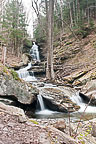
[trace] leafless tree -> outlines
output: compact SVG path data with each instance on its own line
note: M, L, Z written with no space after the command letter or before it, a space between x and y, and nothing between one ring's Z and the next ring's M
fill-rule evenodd
M39 24L40 22L40 8L38 2L38 0L31 0L33 11L34 9L36 16L37 14L38 22Z
M46 10L47 14L46 15L48 19L48 41L47 56L47 64L46 75L47 79L52 80L54 80L55 74L54 76L53 62L53 29L54 19L53 21L54 13L54 0L49 0L49 10L47 7L47 12ZM47 6L48 6L47 3L48 4L46 0L45 2Z

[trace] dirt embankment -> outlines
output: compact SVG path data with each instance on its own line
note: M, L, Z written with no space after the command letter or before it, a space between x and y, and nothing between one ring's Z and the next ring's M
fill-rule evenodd
M63 39L62 42L57 41L56 43L55 41L54 55L54 59L56 71L56 79L57 79L59 83L69 84L74 86L79 85L79 86L86 83L89 80L95 79L96 77L96 36L95 32L93 32L85 38L77 41L74 37L70 38L70 35L66 34L63 37L64 41Z

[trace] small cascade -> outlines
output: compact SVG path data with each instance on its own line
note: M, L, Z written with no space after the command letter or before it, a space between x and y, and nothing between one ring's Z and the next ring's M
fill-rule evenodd
M79 92L80 91L76 92L76 94L71 97L71 100L78 105L81 105L83 102L82 98L79 96Z
M28 65L28 66L17 71L17 72L19 76L19 78L20 78L28 82L29 80L29 82L32 81L37 81L37 80L34 75L34 72L30 72L28 71L32 66L30 62ZM32 47L30 51L30 55L31 55L33 60L39 62L40 62L39 54L38 47L35 43L36 42L34 42Z
M37 79L35 77L33 72L31 72L29 73L28 68L29 70L32 66L30 62L28 65L28 66L17 71L18 75L20 76L18 77L26 81L36 81ZM31 73L31 76L30 74Z
M59 113L55 111L52 111L46 108L42 97L40 93L38 96L38 100L40 107L40 109L36 111L36 113L34 114L39 115L51 115L55 113Z
M40 95L38 95L38 103L39 101L41 111L45 109L45 108L42 96Z
M71 98L71 100L75 103L80 106L80 108L78 112L84 112L85 109L87 104L83 102L82 98L80 96L78 91L75 96L74 94ZM96 113L96 106L91 106L89 105L86 110L85 112L88 113Z
M36 61L38 61L39 63L40 59L39 55L38 46L34 43L36 42L34 42L32 47L30 51L30 55L31 55L33 60Z

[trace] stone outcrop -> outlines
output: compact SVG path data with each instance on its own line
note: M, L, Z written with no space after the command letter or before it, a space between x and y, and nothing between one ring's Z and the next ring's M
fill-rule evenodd
M83 68L83 71L82 69L80 70L76 70L76 71L69 74L67 76L61 73L60 78L58 75L58 79L63 83L67 85L69 85L73 87L76 86L81 86L85 85L88 81L96 79L96 68L86 69Z
M22 82L18 80L15 80L11 77L6 75L4 76L0 75L0 96L6 96L4 97L8 96L10 99L12 96L12 99L16 100L21 103L24 104L31 104L35 101L37 100L37 96L39 92L38 91L36 88L31 85L26 83L23 81Z
M81 94L82 98L88 101L91 99L89 98L92 98L91 103L91 105L95 105L96 107L96 80L92 80L88 82L87 83L82 89L81 92L80 96Z
M34 72L34 74L36 77L40 76L38 77L43 77L43 74L45 78L46 68L45 64L46 66L45 62L36 62L32 61L32 66L29 71L30 72Z
M23 110L21 109L13 106L5 105L4 103L0 102L0 110L11 115L16 115L19 116L20 118L23 117L24 120L26 120L26 117ZM21 116L21 117L20 116Z
M74 94L75 94L76 91L70 88L62 87L63 88L58 89L60 88L43 88L41 92L41 94L47 107L52 110L57 111L68 113L66 112L70 111L68 112L73 112L79 110L80 107L71 101L70 97Z

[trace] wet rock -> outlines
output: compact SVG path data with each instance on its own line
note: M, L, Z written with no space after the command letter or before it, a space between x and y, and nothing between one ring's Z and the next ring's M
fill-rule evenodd
M65 112L66 114L69 110L69 112L73 112L79 110L80 107L75 104L75 103L71 101L70 97L74 94L75 94L76 91L71 89L71 88L62 87L62 89L57 88L53 87L55 88L44 88L42 89L41 94L44 100L46 106L50 109L56 111Z
M8 76L0 76L1 84L0 82L0 86L1 92L0 90L0 95L5 97L8 96L8 97L18 101L19 102L23 104L30 104L34 102L35 101L36 101L38 93L39 93L37 89L37 88L34 87L30 84L28 84L23 81L22 82L20 81L14 80L11 76L11 78Z
M91 80L90 82L86 82L88 83L83 87L82 88L81 92L81 96L84 100L85 98L85 102L87 99L87 101L91 100L89 99L92 98L91 103L91 105L96 105L96 80Z
M45 63L43 62L35 62L34 64L32 60L32 66L29 71L30 73L31 71L34 72L35 76L38 77L45 77L46 70L45 65Z
M37 86L40 87L44 87L45 84L42 82L40 83L38 83Z

